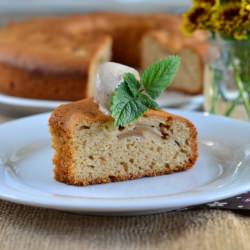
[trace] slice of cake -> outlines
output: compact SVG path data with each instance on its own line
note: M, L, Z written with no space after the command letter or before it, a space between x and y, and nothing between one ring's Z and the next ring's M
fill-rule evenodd
M142 41L142 55L141 60L143 68L147 67L149 65L162 59L171 54L177 54L180 56L182 63L174 81L170 88L176 90L184 92L190 94L198 94L202 92L203 86L203 78L204 62L203 62L208 50L208 43L200 41L201 39L199 36L195 37L191 37L187 38L177 32L171 33L164 31L160 30L151 32L145 35Z
M133 179L146 176L155 176L184 170L193 166L197 158L197 131L193 124L186 119L160 110L155 100L165 88L169 85L177 71L179 60L176 56L172 56L152 65L142 73L141 77L135 69L119 64L110 62L101 65L96 78L96 87L93 93L95 97L58 107L52 114L49 120L50 129L52 136L52 143L55 153L53 161L55 166L54 171L56 180L73 185L85 185Z
M155 176L184 170L192 167L197 158L197 133L195 128L192 123L181 117L173 115L163 111L149 110L140 119L126 127L115 128L112 117L104 114L100 111L98 105L91 99L85 99L85 100L61 106L54 111L49 121L53 144L56 153L53 161L55 166L54 171L56 180L66 183L76 185L85 185L133 179L146 176Z

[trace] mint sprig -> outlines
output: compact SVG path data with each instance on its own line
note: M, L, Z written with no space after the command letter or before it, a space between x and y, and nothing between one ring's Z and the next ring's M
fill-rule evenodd
M150 66L142 73L141 80L142 81L138 81L132 73L128 73L124 74L123 80L117 87L114 91L112 96L111 103L111 114L114 119L116 127L125 126L136 120L144 114L149 108L154 109L160 108L159 107L155 100L172 82L177 72L178 68L180 64L180 60L178 56L170 56Z
M143 73L141 77L141 83L143 86L146 92L154 99L160 96L160 95L172 82L176 74L180 64L180 60L179 57L175 56L170 56L165 59L149 66Z
M123 81L116 89L112 98L111 109L111 113L115 120L115 126L117 127L126 125L130 123L138 118L147 110L147 106L146 106L138 99L136 95L133 94L130 90L127 82Z

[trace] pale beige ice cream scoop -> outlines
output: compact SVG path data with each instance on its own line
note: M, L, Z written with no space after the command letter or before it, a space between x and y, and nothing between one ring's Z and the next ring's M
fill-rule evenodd
M134 74L137 79L139 80L139 72L133 68L117 63L111 62L108 62L101 64L97 73L96 80L95 85L96 83L94 97L95 101L99 106L100 110L104 113L108 115L110 114L110 106L111 98L112 94L115 89L122 81L123 77L125 73L130 73Z

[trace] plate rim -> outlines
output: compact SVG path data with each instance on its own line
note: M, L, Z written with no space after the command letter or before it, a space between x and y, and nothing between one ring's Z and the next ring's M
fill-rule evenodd
M14 106L24 107L33 108L46 108L51 109L55 108L60 105L70 103L67 101L57 101L40 99L36 99L20 97L13 96L2 94L4 93L0 93L0 103L5 105Z
M60 105L69 103L71 101L58 100L54 100L36 99L20 97L8 95L1 93L0 94L0 104L7 105L13 107L17 107L15 106L26 108L48 109L53 109L59 106ZM169 104L162 104L162 107L169 106L173 106L184 105L191 102L200 103L202 102L203 95L202 94L194 95L187 95L184 93L182 93L174 91L169 91L165 93L167 93L180 95L181 98L182 94L184 99L183 101L173 102Z

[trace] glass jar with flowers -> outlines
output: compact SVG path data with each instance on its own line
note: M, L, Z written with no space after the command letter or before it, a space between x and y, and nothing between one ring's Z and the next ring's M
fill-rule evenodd
M194 0L192 8L188 12L184 14L184 18L183 27L185 31L191 33L197 30L206 30L210 32L210 39L211 45L209 51L209 59L205 67L204 87L205 101L205 110L209 112L247 120L250 120L250 0L235 1L225 0Z

